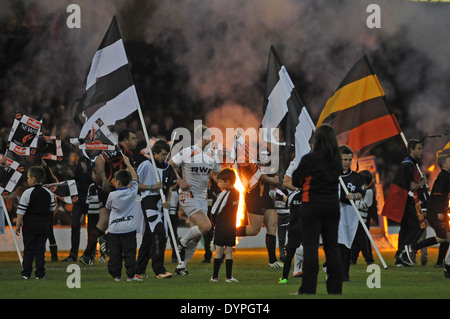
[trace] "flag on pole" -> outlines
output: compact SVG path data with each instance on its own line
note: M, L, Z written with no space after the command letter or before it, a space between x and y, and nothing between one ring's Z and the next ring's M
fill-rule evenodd
M13 123L9 136L8 140L9 144L9 150L19 155L35 155L40 131L42 124L42 122L34 119L26 115L17 112L16 117Z
M116 139L107 126L103 123L102 119L98 118L95 122L92 123L92 126L84 138L74 138L70 139L71 144L82 150L115 150L118 143Z
M250 152L249 147L243 136L237 131L234 142L233 147L230 154L230 158L234 161L234 166L245 189L250 188L256 185L259 180L261 173L258 165L256 160Z
M310 152L311 148L310 144L310 140L314 132L315 128L314 124L306 108L307 107L303 107L299 117L299 120L295 132L295 154L294 167L298 167L299 162L303 156Z
M106 126L114 125L117 121L125 118L139 108L136 90L131 76L130 69L124 46L116 18L114 17L93 59L88 71L85 81L85 93L79 100L74 116L74 120L77 125L81 127L80 138L85 138L95 121L100 117Z
M58 197L66 203L71 204L77 201L78 199L78 193L77 186L75 180L68 180L62 182L42 185L51 191L54 195Z
M382 215L396 222L401 222L405 208L407 199L410 195L414 198L414 202L420 226L422 229L426 227L426 225L421 208L417 190L415 191L410 191L410 184L404 182L408 179L403 175L407 173L405 170L399 170L393 180L386 198L381 214ZM418 181L420 177L419 171L413 160L408 156L402 163L410 163L414 168L414 180Z
M7 192L11 193L14 189L19 181L25 169L19 163L15 161L5 157L4 155L0 155L0 163L6 162L4 166L0 166L0 194L3 194Z
M275 46L271 46L268 62L266 80L265 94L263 108L263 118L261 127L267 129L267 134L263 135L266 142L271 142L271 136L275 128L280 127L283 131L285 138L283 142L279 138L274 136L275 140L281 143L285 142L288 149L294 144L294 133L299 121L299 117L303 104L299 96L287 71L274 47Z
M286 69L273 45L272 44L269 56L267 69L265 95L263 107L263 118L261 127L267 130L262 138L267 142L276 141L281 145L285 145L284 151L280 156L280 162L279 172L281 178L289 165L292 147L296 147L296 152L303 152L295 144L296 140L295 133L303 125L300 121L303 105L304 105ZM283 140L279 140L279 136L272 135L277 127L282 131ZM306 111L304 117L308 116Z
M324 123L329 123L335 130L339 144L346 144L350 146L354 152L361 155L371 147L402 132L395 117L385 98L385 94L381 86L375 73L374 73L366 56L364 57L357 61L339 85L333 95L327 102L318 120L317 127Z
M44 136L43 138L43 142L39 146L41 150L41 155L42 159L47 159L57 161L61 161L63 160L63 156L62 145L60 137L54 136Z

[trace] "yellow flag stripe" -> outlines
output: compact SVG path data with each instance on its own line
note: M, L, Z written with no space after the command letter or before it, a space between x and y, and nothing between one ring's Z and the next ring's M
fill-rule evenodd
M367 100L386 95L385 94L376 75L370 75L348 84L336 91L334 95L328 100L319 118L317 126L321 125L326 118L333 113L347 109L359 104Z

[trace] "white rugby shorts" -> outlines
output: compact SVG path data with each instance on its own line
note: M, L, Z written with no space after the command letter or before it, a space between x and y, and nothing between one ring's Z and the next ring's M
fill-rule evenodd
M187 198L183 200L180 200L180 205L187 217L190 217L197 212L201 210L206 216L208 211L207 202L207 200L205 199Z

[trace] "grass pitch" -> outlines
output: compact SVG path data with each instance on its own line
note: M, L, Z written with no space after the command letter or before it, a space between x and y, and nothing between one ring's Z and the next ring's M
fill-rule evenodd
M188 265L189 276L179 276L174 274L174 278L164 279L155 279L149 267L146 273L151 276L141 282L127 282L124 270L122 282L115 282L108 273L106 264L97 262L92 266L86 266L76 263L80 268L80 288L68 288L67 281L72 272L67 272L67 267L73 263L63 262L50 262L50 255L46 256L47 280L37 280L32 277L28 280L21 279L20 267L16 252L0 253L0 299L181 299L185 300L227 299L242 299L253 300L276 299L282 300L295 299L426 299L448 299L450 295L450 280L444 277L442 268L438 269L434 268L437 256L437 248L428 248L428 262L427 266L405 267L399 268L394 266L394 251L381 251L389 269L383 269L375 253L376 264L380 265L380 288L369 288L367 284L368 279L373 273L367 271L367 266L360 257L359 264L351 266L350 275L351 282L344 283L342 296L327 296L325 285L326 275L321 269L318 276L318 287L316 295L291 295L301 285L301 278L290 277L287 284L278 284L278 280L282 273L282 269L269 268L266 249L236 249L234 255L233 276L238 279L238 283L225 283L225 265L222 264L219 275L219 283L210 283L213 264L202 264L204 250L197 251ZM170 262L171 251L169 249L166 253L166 269L173 273L176 264ZM324 262L324 254L320 248L320 264ZM67 252L58 252L61 260L67 256Z

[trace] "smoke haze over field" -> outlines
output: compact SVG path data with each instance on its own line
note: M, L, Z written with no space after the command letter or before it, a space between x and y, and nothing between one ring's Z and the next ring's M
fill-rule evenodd
M18 105L25 107L34 103L48 111L51 104L42 97L64 95L70 101L79 96L86 70L113 16L117 16L125 43L142 42L160 50L170 61L168 68L177 78L186 79L176 89L189 98L188 102L201 105L202 114L194 114L217 128L223 116L219 108L226 107L236 111L226 113L233 123L255 126L262 117L264 81L270 45L275 46L314 121L316 121L326 101L354 63L364 54L368 55L407 138L439 134L450 128L449 86L450 82L449 38L450 22L450 4L432 4L412 2L404 0L256 0L250 1L226 0L95 1L81 0L77 1L2 1L0 15L2 51L11 51L10 42L5 40L14 28L26 24L37 29L14 61L5 61L8 70L2 80L0 100L3 115L14 113ZM65 23L69 14L65 10L70 3L77 3L81 9L81 29L68 29ZM377 3L381 9L381 29L369 29L366 24L367 5ZM448 136L430 141L425 149L432 155L449 140ZM144 108L152 108L152 100L140 100ZM24 21L14 21L14 16L29 17ZM189 111L191 105L176 105ZM154 70L149 68L144 71L151 75ZM141 61L130 60L137 66ZM146 55L146 59L158 59Z

